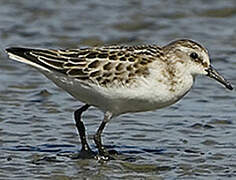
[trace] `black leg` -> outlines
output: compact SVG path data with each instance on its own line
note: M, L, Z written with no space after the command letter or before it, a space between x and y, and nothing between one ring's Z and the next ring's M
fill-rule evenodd
M81 117L82 113L88 109L90 105L87 104L83 106L74 112L74 116L76 124L77 129L79 133L80 138L82 146L81 150L79 154L79 157L82 158L90 158L94 157L94 153L89 146L86 139L85 128L84 124L81 119Z
M104 158L106 160L110 159L109 153L106 149L102 144L101 135L107 123L112 118L112 114L110 112L106 112L104 116L104 118L97 131L94 137L94 140L96 145L98 149L99 155L103 156L101 157Z

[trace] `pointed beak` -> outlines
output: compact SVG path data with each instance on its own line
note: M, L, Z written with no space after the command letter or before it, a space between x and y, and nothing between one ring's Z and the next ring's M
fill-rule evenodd
M230 90L233 90L233 87L231 83L229 82L222 76L210 65L211 66L207 69L206 70L207 74L208 72L207 76L214 79L222 84L227 88Z

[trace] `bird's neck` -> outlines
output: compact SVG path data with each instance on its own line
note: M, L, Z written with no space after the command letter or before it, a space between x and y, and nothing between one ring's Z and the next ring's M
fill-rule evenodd
M185 65L180 62L176 62L178 63L170 64L169 65L169 70L167 70L167 73L169 73L169 83L170 81L169 87L169 91L178 99L182 98L191 88L194 82L195 77L189 72L189 68L185 67Z

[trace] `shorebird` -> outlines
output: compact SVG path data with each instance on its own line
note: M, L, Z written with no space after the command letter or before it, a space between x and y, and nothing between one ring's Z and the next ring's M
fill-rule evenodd
M196 75L205 75L215 80L224 85L227 89L232 90L233 86L211 66L208 51L200 44L192 40L184 39L171 42L164 46L151 45L131 46L109 46L75 49L56 50L52 49L38 49L19 47L10 47L5 50L11 59L28 64L36 68L48 78L75 98L86 104L74 112L74 116L77 129L79 133L82 146L80 153L80 158L94 157L94 153L87 142L86 138L85 127L81 119L82 113L87 110L90 106L94 106L104 112L104 117L94 137L95 143L98 149L98 154L105 159L110 159L109 153L102 143L101 135L106 125L112 118L125 113L129 113L151 111L165 107L175 103L183 97L192 88Z

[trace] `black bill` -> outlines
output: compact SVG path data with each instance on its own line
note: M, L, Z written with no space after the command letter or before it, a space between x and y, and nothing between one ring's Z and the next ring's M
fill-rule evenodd
M230 90L233 90L233 87L231 83L229 82L222 76L211 66L207 69L206 70L207 74L208 72L207 76L209 76L209 77L214 79L222 84L227 88Z

